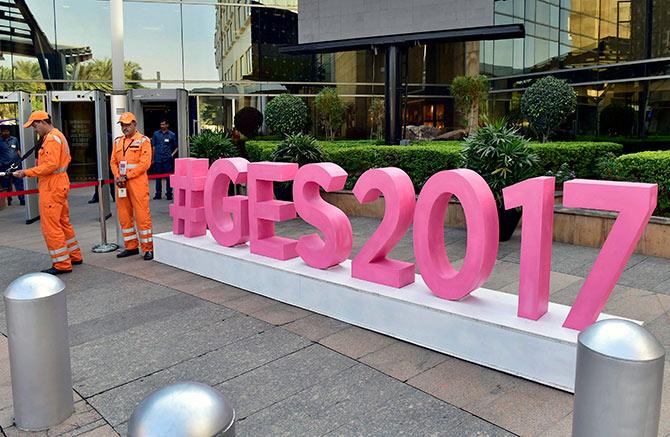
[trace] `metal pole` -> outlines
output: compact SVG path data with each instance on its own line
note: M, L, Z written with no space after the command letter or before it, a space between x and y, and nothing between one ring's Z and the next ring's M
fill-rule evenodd
M108 243L107 240L106 221L104 203L101 196L105 195L103 189L104 188L103 179L98 179L99 207L99 218L101 226L101 244L94 246L92 250L95 253L107 253L112 252L118 249L119 247L116 243Z
M617 437L631 436L642 437L656 437L658 432L665 357L665 350L656 338L642 327L630 321L618 319L609 319L595 323L580 333L578 338L572 437L600 436Z
M112 137L113 139L123 135L118 121L121 114L127 111L127 97L125 87L124 44L123 0L110 0L111 37L112 47L112 75L113 89L110 98L112 130ZM116 238L118 247L123 247L123 238L117 217L114 221L116 229ZM113 185L110 189L116 189Z
M65 284L55 276L43 273L33 273L19 277L8 286L4 294L4 300L7 325L13 403L15 422L18 428L33 431L42 430L61 423L73 413L74 407L72 389Z
M385 142L388 144L398 144L400 140L401 123L400 116L400 94L398 89L398 85L401 74L400 70L401 64L400 60L401 52L399 47L395 46L387 46L386 51L385 80L385 108L386 112L385 125Z
M192 382L183 382L166 386L152 393L141 402L133 412L128 422L128 437L146 437L161 436L182 437L233 437L235 433L234 425L235 419L235 412L231 403L218 391L204 384Z

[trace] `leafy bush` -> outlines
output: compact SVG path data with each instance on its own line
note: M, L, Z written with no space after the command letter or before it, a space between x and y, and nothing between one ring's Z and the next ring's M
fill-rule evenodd
M471 133L479 126L479 119L480 105L486 101L490 89L490 85L487 77L482 74L477 76L458 76L453 79L451 87L451 92L454 98L457 107L464 115L468 132Z
M296 163L302 166L309 163L316 163L323 162L324 158L323 151L314 138L308 135L297 133L299 134L288 135L285 140L278 145L271 153L271 161Z
M528 146L528 140L519 135L516 128L506 126L506 121L499 121L492 124L488 124L480 128L466 139L462 152L462 164L464 168L468 168L477 172L485 179L493 192L499 206L503 205L502 196L502 189L521 181L535 176L538 158Z
M642 152L620 156L617 160L619 166L618 171L618 175L621 180L637 182L655 183L658 184L658 202L655 214L660 215L670 215L670 151L659 151L655 152Z
M620 165L618 161L618 156L611 152L607 152L607 153L600 157L596 160L595 171L597 178L603 180L619 180L620 176Z
M347 107L346 103L340 98L335 88L330 87L326 87L317 94L315 101L315 106L319 119L319 123L324 130L328 138L332 140L335 138L336 134L341 128L345 120L344 118Z
M237 112L234 117L234 125L243 135L249 138L252 138L256 136L263 122L263 116L261 112L255 108L251 107L244 107Z
M208 158L211 164L219 158L226 158L239 156L238 150L228 135L223 131L202 130L200 134L190 137L189 141L191 157L202 158Z
M630 136L633 132L636 114L634 109L630 106L619 103L612 103L603 109L599 115L600 127L600 132L611 136L616 135Z
M308 109L306 104L300 97L290 94L281 94L270 101L267 105L265 113L265 119L267 127L275 134L282 135L290 135L296 133L302 132L307 122L308 114Z
M556 185L561 186L565 182L576 178L576 174L570 167L567 163L563 163L559 168L559 170L555 172L551 171L551 170L547 172L546 176L554 176Z
M576 110L576 94L572 87L564 80L560 80L552 76L547 76L538 80L524 92L521 102L521 109L523 114L528 120L532 129L538 136L542 142L546 142L550 134L571 114Z
M619 156L623 149L620 144L612 143L568 142L551 142L549 143L531 143L530 147L539 159L539 174L546 174L549 172L557 173L560 169L561 165L566 164L580 178L594 178L598 176L596 169L596 163L599 158L609 152Z

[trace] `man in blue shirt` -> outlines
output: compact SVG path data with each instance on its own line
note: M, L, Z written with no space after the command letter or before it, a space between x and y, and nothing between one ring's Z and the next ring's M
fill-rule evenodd
M152 168L154 173L161 174L174 172L174 156L178 148L177 138L174 132L170 131L168 121L164 119L160 124L160 129L153 134L151 141L153 149L153 164ZM156 187L154 199L161 199L162 195L162 179L156 179ZM166 200L172 200L172 187L171 189L169 178L166 178Z
M8 126L5 125L0 127L0 173L8 170L11 165L15 163L19 164L19 169L21 168L20 164L21 160L21 153L19 143L17 139L10 135L10 130ZM20 178L15 178L10 176L1 178L2 187L7 191L12 191L12 183L16 190L20 191L24 190L23 180ZM25 205L25 199L23 195L19 195L19 200L21 205ZM8 204L11 205L12 201L12 197L8 197Z

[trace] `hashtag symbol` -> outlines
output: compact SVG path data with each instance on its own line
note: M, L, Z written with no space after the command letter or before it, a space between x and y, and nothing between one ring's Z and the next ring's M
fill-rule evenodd
M173 220L173 234L182 234L190 238L205 235L207 229L204 205L204 190L209 164L208 159L180 158L175 160L175 173L169 177L174 191L174 203L169 206L169 212Z

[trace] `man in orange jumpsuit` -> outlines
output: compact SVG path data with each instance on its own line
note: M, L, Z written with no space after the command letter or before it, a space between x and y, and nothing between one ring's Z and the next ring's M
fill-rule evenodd
M70 188L70 181L66 172L71 159L68 143L63 134L57 129L53 127L48 113L44 111L34 111L24 127L27 128L32 126L39 136L41 144L37 151L37 166L24 170L20 170L14 173L14 177L38 177L40 222L43 235L52 260L52 267L41 272L57 275L71 272L73 264L82 264L83 260L74 230L69 219L68 195Z
M119 122L124 135L115 139L110 163L117 187L116 203L118 215L124 238L125 250L117 254L118 258L139 254L138 245L141 243L145 261L153 259L153 249L152 226L149 203L149 186L147 173L152 161L152 149L151 140L137 131L137 122L134 114L130 112L121 114ZM138 225L135 229L133 215Z

